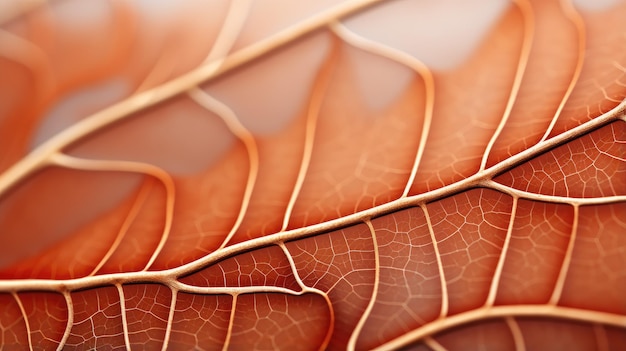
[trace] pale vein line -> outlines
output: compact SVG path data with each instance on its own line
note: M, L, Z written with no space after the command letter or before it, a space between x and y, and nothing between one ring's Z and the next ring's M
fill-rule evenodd
M158 82L158 79L169 76L173 70L175 61L172 59L179 55L179 53L171 50L162 50L151 69L144 77L144 78L133 91L133 95L141 93L154 82ZM166 37L163 41L165 42L164 47L167 47L167 43L173 40L171 37L178 39L174 33Z
M187 90L187 95L200 105L208 110L216 113L224 122L233 134L239 138L245 145L249 159L249 174L244 193L241 207L235 222L225 239L217 250L221 249L227 245L241 225L248 207L258 172L259 157L255 140L249 131L242 125L233 111L227 106L202 90L197 85ZM251 0L232 0L224 21L213 45L203 64L212 63L216 65L216 70L221 67L244 26L251 6Z
M331 24L331 28L338 36L351 45L361 49L389 59L404 65L415 71L417 75L421 76L424 81L425 89L425 108L423 125L417 152L407 184L401 198L407 197L415 179L419 165L423 156L431 126L433 115L435 92L435 84L433 75L429 68L419 60L412 56L404 52L374 41L370 40L355 33L339 22L335 22Z
M295 291L287 288L272 286L254 286L232 287L215 287L211 286L207 287L190 285L179 281L174 281L170 283L170 285L180 291L188 293L203 294L211 294L215 295L224 294L240 294L263 293L277 293L295 296L299 296L305 293L307 291Z
M224 344L222 350L224 351L228 350L232 336L232 333L233 329L237 302L238 296L237 292L232 295L231 314L230 312L229 322L227 330L227 333L225 337Z
M162 351L166 351L168 346L171 335L172 329L173 320L177 299L177 295L178 291L174 288L170 286L171 292L171 298L169 311L165 334L162 349Z
M512 205L511 214L507 230L505 239L492 281L487 299L485 305L488 306L493 306L497 293L505 261L506 261L506 256L510 243L517 209L518 203L518 197L514 196Z
M286 246L283 242L279 242L278 245L281 249L285 255L290 265L290 268L298 285L301 287L302 291L304 291L310 289L315 289L309 287L305 285L298 272L296 267L295 262L290 252Z
M574 25L578 33L578 42L577 63L572 78L552 120L546 131L539 142L545 141L552 131L576 85L581 74L584 61L586 45L586 34L584 22L580 15L571 3L571 0L561 0L560 3L565 15Z
M516 320L513 317L509 316L504 319L506 323L509 328L514 341L516 351L526 351L526 347L522 332Z
M561 268L551 297L548 304L555 305L559 302L563 289L566 280L569 267L571 263L573 251L577 235L577 231L579 218L579 205L573 205L574 211L574 215L571 233L570 238L565 256L563 260Z
M92 276L96 274L110 258L120 245L136 217L139 213L152 187L151 183L144 183L134 201L132 206L116 236L115 240L101 260L88 276Z
M601 324L594 324L593 328L594 334L598 348L597 350L600 351L609 351L610 349L609 342L606 334L606 330L604 328Z
M479 170L480 172L486 168L487 162L492 149L510 117L512 111L518 96L522 82L528 63L534 37L534 17L531 5L527 0L518 0L514 1L520 10L522 15L524 31L523 36L522 46L513 85L501 120L490 140L483 154Z
M437 341L433 338L430 336L428 336L423 339L423 340L426 345L435 351L447 351L447 349Z
M230 5L223 24L214 44L204 62L205 63L210 62L214 60L218 60L223 62L229 52L234 44L245 24L251 6L252 0L231 0L231 5Z
M288 228L290 218L296 202L304 183L304 181L310 165L318 118L321 107L331 75L329 72L319 73L312 90L307 110L304 145L302 158L295 184L286 208L281 229L280 231L283 232ZM322 67L328 67L330 59Z
M117 288L120 300L120 306L122 323L125 346L127 351L131 351L130 344L128 327L128 323L126 313L126 304L125 297L122 285L118 283L119 284L115 284L116 288Z
M357 341L366 322L376 302L380 280L380 261L379 252L375 230L370 220L368 218L365 222L369 229L371 235L374 252L375 264L375 272L373 288L371 297L365 310L352 333L347 346L347 350L355 350Z
M433 246L437 262L438 269L440 277L441 290L442 298L441 309L440 313L439 318L444 318L447 316L449 307L449 298L447 290L447 284L444 271L442 259L438 247L438 243L435 236L433 227L427 207L428 206L424 203L420 205L420 207L424 214Z
M514 197L531 200L545 202L560 203L574 205L590 205L626 202L626 195L621 195L592 198L577 198L562 196L539 194L516 189L489 179L484 181L480 182L481 186L502 192Z
M225 104L198 88L195 88L189 91L189 96L197 103L208 110L213 112L221 118L233 135L240 139L246 148L249 160L249 174L239 212L237 218L230 231L218 249L219 251L228 244L239 228L246 214L257 178L259 166L259 159L258 148L254 137L239 120L234 112Z
M74 309L73 302L71 298L71 295L69 291L64 291L63 294L66 302L68 315L67 320L67 324L65 329L61 340L57 348L57 351L62 351L70 335L74 320Z
M12 292L11 294L18 306L24 320L26 329L28 342L29 350L33 351L33 346L32 342L31 329L28 317L22 302L17 293L18 292Z
M4 193L27 175L41 168L51 156L77 140L105 126L128 117L134 113L167 100L184 92L199 84L236 68L318 29L339 18L350 15L376 3L382 0L354 0L345 2L318 13L269 37L229 55L224 61L213 61L203 64L187 73L151 89L132 96L91 115L47 140L0 175L0 193Z
M303 292L311 292L316 293L324 298L329 308L330 320L326 336L320 346L319 350L326 350L327 347L332 337L335 324L335 315L331 300L328 296L328 294L316 288L307 286L303 281L300 276L297 270L294 259L284 242L281 242L277 244L283 251L290 265L293 274L296 281L301 288Z
M304 237L323 231L333 230L351 224L357 223L369 218L419 204L448 196L471 188L483 183L488 179L507 170L536 155L556 147L566 142L614 121L623 118L621 114L626 106L626 98L622 103L601 116L586 122L546 141L535 145L487 169L455 183L428 192L394 200L384 204L339 218L312 225L283 232L278 232L227 247L222 250L217 251L186 264L163 272L167 273L171 272L177 276L184 275L200 267L237 252L245 251L252 247L274 244L279 241L286 241ZM5 285L0 280L0 289Z
M286 241L304 238L321 232L330 231L363 221L368 218L379 216L409 207L413 207L461 192L482 185L485 180L497 175L534 156L616 120L620 120L624 117L622 113L626 105L626 100L600 117L586 122L546 141L538 144L495 165L485 170L458 182L421 194L394 200L390 202L340 218L283 232L275 233L229 246L180 266L165 270L107 274L99 276L57 280L39 279L0 280L0 291L37 290L58 292L62 287L71 290L87 288L97 285L107 284L112 281L121 282L141 282L147 279L165 281L188 274L223 258L257 247L271 245L281 241Z
M402 335L374 349L379 351L386 350L395 350L411 344L423 339L428 336L462 325L489 318L508 317L544 317L578 321L590 323L600 323L620 327L626 326L626 316L611 313L572 308L560 306L546 305L509 305L503 306L483 307L473 310L453 315L445 319L437 319L420 327Z
M170 175L160 168L146 163L127 161L92 160L79 158L59 153L50 155L50 162L54 164L69 168L92 171L119 171L146 174L154 177L160 180L164 185L166 192L165 218L164 229L157 247L142 271L147 271L156 259L164 246L169 236L173 219L175 189L174 182Z

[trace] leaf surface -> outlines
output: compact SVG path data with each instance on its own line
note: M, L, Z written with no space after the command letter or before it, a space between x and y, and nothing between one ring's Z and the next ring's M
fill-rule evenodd
M466 3L356 0L291 3L241 0L163 4L143 2L59 0L29 3L10 1L0 9L0 344L7 349L154 349L188 350L241 349L423 350L512 349L620 350L626 347L626 118L624 114L626 91L626 4L530 0Z

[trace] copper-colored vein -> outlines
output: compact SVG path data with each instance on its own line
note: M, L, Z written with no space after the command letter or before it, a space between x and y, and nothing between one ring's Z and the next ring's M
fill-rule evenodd
M513 317L509 316L504 319L512 335L514 342L516 351L526 351L525 341L524 340L523 335L519 326L519 325Z
M573 205L589 205L613 203L622 202L626 201L626 195L620 195L591 198L579 198L542 194L538 194L522 190L516 189L489 179L490 180L481 181L479 185L489 188L508 194L512 196L530 200L545 201L556 203L563 203Z
M228 244L239 228L243 220L248 208L257 177L259 168L259 159L258 148L254 137L241 123L232 109L220 101L214 98L199 88L190 89L188 94L194 101L208 110L212 111L222 119L232 133L242 141L247 150L249 161L249 174L239 212L235 222L224 240L218 249L219 250L223 248Z
M479 171L485 170L488 158L495 143L505 126L509 118L518 95L529 59L534 35L534 18L531 5L527 0L516 0L515 3L521 11L524 29L523 36L522 47L512 88L502 118L495 131L492 137L489 141L485 150L480 164Z
M498 287L502 273L503 268L506 260L506 256L510 243L515 220L518 202L518 197L513 195L513 200L510 218L507 230L505 239L502 247L501 252L496 268L485 305L488 306L493 306L498 291Z
M447 288L447 284L444 271L443 264L439 250L437 241L434 233L434 229L431 220L426 204L422 203L420 207L424 213L428 228L430 236L437 262L438 270L440 278L442 300L441 305L441 309L439 317L441 320L447 316L449 307L449 298Z
M318 294L324 298L328 306L330 314L327 333L323 341L320 346L319 351L327 350L326 349L331 340L334 328L335 322L335 316L333 307L328 294L316 288L306 286L299 275L293 257L288 249L284 243L285 242L279 242L278 246L282 249L290 265L291 270L294 277L296 281L301 288L303 292L312 292Z
M303 186L304 182L311 160L315 135L320 109L325 96L332 72L332 64L331 59L327 59L321 68L321 72L316 79L312 90L306 114L306 122L304 144L302 158L295 183L284 214L282 226L280 232L285 231L289 225L289 221L297 199Z
M25 323L28 342L28 346L30 351L33 351L33 346L31 334L31 329L27 314L24 307L22 302L16 292L12 292L11 294L15 301L18 306Z
M105 284L111 281L136 282L154 279L168 283L175 277L182 276L218 260L252 248L310 236L320 232L333 230L348 225L360 222L367 218L378 216L412 206L416 206L463 191L482 184L493 177L515 166L521 162L616 120L626 118L622 113L626 105L626 100L620 104L604 114L543 142L537 144L487 169L458 182L429 192L395 200L385 204L340 218L309 226L272 234L229 246L186 264L166 270L129 273L115 273L92 277L86 277L78 279L54 280L39 279L5 280L0 280L0 291L33 290L58 291L60 284L70 290ZM605 203L601 200L608 198L598 198L596 203Z
M121 284L115 284L117 289L120 300L120 311L122 322L124 340L127 351L130 351L130 342L129 338L128 325L126 313L126 302L124 292Z
M162 233L161 238L153 254L142 271L147 271L156 259L168 239L172 224L174 207L174 196L175 188L173 180L169 174L160 168L146 163L127 161L116 161L94 160L83 159L59 153L55 153L50 156L50 161L54 164L69 168L93 171L120 171L147 174L156 178L162 182L165 188L167 196L166 201L164 229Z
M100 261L88 276L94 276L110 258L117 249L140 211L147 198L152 187L152 183L144 183L134 200L131 208L125 218L119 231L112 244Z
M206 93L197 87L193 87L186 92L195 102L208 110L216 113L224 122L232 133L240 139L245 144L249 159L249 174L239 212L236 221L228 234L218 249L225 247L230 241L240 226L248 208L258 173L259 163L258 148L253 136L241 123L234 112L226 105ZM221 66L235 42L241 31L245 23L251 4L251 0L233 0L230 6L224 23L211 50L203 63L216 62Z
M222 26L215 42L209 53L203 62L204 64L215 60L224 61L239 35L246 21L251 6L252 0L232 0L227 13L226 18Z
M431 126L433 113L435 93L435 87L434 78L431 71L426 65L416 58L401 51L374 41L370 40L355 33L339 22L332 22L331 28L335 34L351 45L360 49L397 62L406 66L411 69L424 80L425 90L425 110L423 126L418 147L415 158L408 181L401 198L407 197L415 179L419 165L423 156Z
M67 309L68 315L66 328L64 332L63 336L56 351L61 351L64 347L66 342L70 335L71 330L74 322L74 308L72 299L69 291L64 291L63 294L67 305Z
M354 329L347 345L347 349L353 351L355 350L358 339L365 324L376 302L380 280L380 262L379 251L376 236L376 232L370 220L368 219L364 221L370 232L372 240L374 253L375 271L372 293L367 306L363 314Z
M223 287L207 286L209 287L191 285L174 280L169 285L175 288L179 291L186 292L186 293L224 295L246 294L255 293L277 293L295 296L303 295L307 291L295 291L288 288L273 286L264 286L264 285L236 287L228 286Z
M148 88L153 82L157 82L161 77L166 77L170 75L174 68L175 60L178 54L176 51L171 50L166 50L165 52L161 53L152 67L140 84L138 84L133 93L133 95L139 94ZM176 38L175 32L165 37L164 42L168 43ZM174 45L172 42L170 45Z
M238 294L232 294L231 313L230 312L229 322L222 350L224 351L228 350L228 346L229 347L233 329L237 303Z
M220 60L208 62L189 72L152 89L132 96L92 115L66 129L47 140L0 175L0 194L5 192L26 176L39 168L55 153L79 139L105 126L128 117L132 114L178 95L201 83L214 78L259 57L319 28L337 19L362 10L381 0L353 0L341 4L319 13L266 39L260 41L236 52L227 57L223 62Z
M178 291L174 288L171 287L171 297L168 318L166 328L163 345L162 347L162 351L166 351L169 341L171 335L173 319L174 314L177 300L177 295Z
M430 336L428 336L423 339L423 340L425 344L433 350L436 351L447 351L447 349L437 341L433 338Z
M565 105L576 85L582 71L584 60L586 45L586 36L585 25L583 20L578 12L572 4L572 0L561 0L560 3L566 18L567 18L573 23L577 30L578 34L578 47L576 67L569 85L559 105L551 122L546 131L540 140L541 143L546 140L552 131L557 121L558 120Z
M573 205L574 211L573 221L571 233L568 245L556 283L551 297L548 304L554 305L558 304L561 297L564 285L567 278L567 274L571 263L574 246L576 241L578 224L579 220L579 205Z
M585 310L560 306L546 305L512 305L506 306L483 307L454 315L444 319L438 319L422 326L396 338L374 349L375 351L392 350L399 349L410 344L423 339L427 336L434 335L438 333L458 326L487 318L508 317L542 317L573 320L592 323L592 322L621 327L626 326L626 316L603 312Z

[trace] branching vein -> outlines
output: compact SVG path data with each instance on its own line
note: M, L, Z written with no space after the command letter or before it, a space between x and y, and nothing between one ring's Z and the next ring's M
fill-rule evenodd
M489 142L484 152L479 169L484 170L487 164L488 158L495 143L505 126L511 114L513 107L518 96L524 74L529 60L534 34L534 17L530 3L526 0L515 1L522 13L522 17L524 22L524 30L522 43L522 47L512 88L503 116L497 128Z

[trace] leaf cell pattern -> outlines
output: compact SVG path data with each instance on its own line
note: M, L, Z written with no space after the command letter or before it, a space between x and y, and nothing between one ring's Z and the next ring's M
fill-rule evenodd
M626 350L626 64L626 3L622 1L514 0L431 4L406 0L343 0L284 2L243 0L191 1L168 4L106 0L44 0L27 2L9 1L0 5L0 339L1 349L253 350L490 350L511 349ZM448 37L464 43L447 45Z

